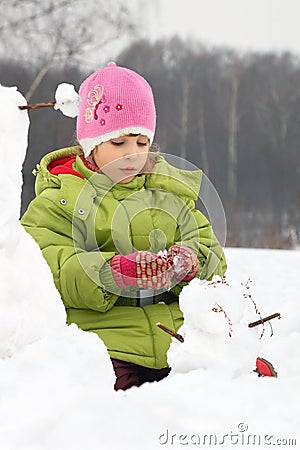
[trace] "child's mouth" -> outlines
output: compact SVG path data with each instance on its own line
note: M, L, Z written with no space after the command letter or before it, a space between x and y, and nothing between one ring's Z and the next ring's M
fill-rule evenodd
M125 167L127 168L122 168L121 170L127 173L137 172L135 171L138 170L134 167Z

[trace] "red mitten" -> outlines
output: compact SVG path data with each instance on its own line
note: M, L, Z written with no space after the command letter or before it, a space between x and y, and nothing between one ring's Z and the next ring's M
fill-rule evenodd
M172 263L174 272L174 276L182 281L189 281L195 277L198 271L199 267L199 262L196 253L190 248L178 245L174 245L169 248L168 253L168 260Z
M148 251L139 251L125 256L117 255L113 257L110 263L115 281L121 289L125 288L129 286L134 286L138 288L151 289L169 288L173 274L172 268L172 264L167 258Z

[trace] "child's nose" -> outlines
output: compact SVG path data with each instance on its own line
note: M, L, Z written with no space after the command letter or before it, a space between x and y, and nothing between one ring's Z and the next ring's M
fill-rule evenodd
M131 143L126 147L125 152L125 157L130 157L132 159L137 157L137 148L136 144Z

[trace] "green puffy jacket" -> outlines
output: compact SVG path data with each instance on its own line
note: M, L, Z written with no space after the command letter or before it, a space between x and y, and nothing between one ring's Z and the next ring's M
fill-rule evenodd
M223 275L226 269L225 258L209 222L201 212L194 208L201 182L201 171L185 171L173 167L161 156L156 156L156 163L151 173L137 176L127 184L115 184L104 174L96 173L86 167L80 147L72 147L48 153L41 161L36 170L36 196L21 219L21 223L37 242L52 271L55 283L66 309L68 323L76 323L81 329L97 333L106 345L111 357L152 368L162 368L167 366L167 353L171 337L156 326L158 320L173 330L178 330L183 321L177 298L185 282L178 283L167 292L155 294L154 304L141 307L137 307L136 290L131 288L121 291L114 282L109 263L115 254L128 254L138 250L149 250L157 252L178 243L197 250L200 266L198 277L209 279L215 274Z

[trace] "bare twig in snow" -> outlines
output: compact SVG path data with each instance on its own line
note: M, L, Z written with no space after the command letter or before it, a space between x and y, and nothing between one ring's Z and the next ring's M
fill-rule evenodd
M249 323L248 326L249 327L251 328L257 326L275 318L281 318L280 313L275 313L271 315L254 322Z
M161 323L162 322L157 322L156 325L161 329L172 336L173 337L174 337L182 343L184 342L184 340L183 336L178 333L177 333Z
M216 305L212 310L212 311L217 312L222 312L227 320L228 324L229 332L229 337L232 337L233 330L233 326L231 320L224 309L218 304L216 304Z

